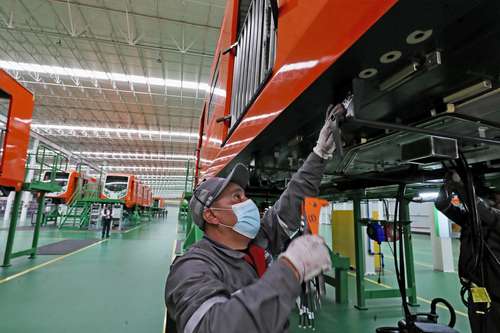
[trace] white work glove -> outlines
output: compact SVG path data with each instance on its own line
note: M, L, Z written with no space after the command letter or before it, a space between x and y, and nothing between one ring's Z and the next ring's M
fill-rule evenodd
M324 241L321 237L314 235L304 235L297 238L291 242L286 251L281 254L280 258L284 257L286 259L294 266L299 276L299 281L301 282L308 281L323 272L329 271L331 268L331 261L329 252Z
M334 137L335 123L336 120L334 115L339 114L344 108L342 104L337 104L336 106L330 105L327 110L326 120L320 132L316 145L313 149L314 153L320 157L326 160L331 159L336 148L335 143Z

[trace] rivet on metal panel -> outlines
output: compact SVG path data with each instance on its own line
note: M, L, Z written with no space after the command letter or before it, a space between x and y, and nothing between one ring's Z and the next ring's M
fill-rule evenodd
M380 60L381 63L386 64L394 62L400 59L402 55L402 52L397 50L393 50L382 55L379 60Z
M408 35L408 36L406 40L407 43L412 45L420 43L426 40L430 37L431 37L433 33L433 32L432 28L428 30L417 30Z
M378 72L378 70L374 68L368 68L363 70L358 74L359 78L363 79L367 79L372 77L376 75Z

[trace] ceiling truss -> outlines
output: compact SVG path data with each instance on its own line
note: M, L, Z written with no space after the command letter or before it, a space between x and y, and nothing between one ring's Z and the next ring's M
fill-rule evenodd
M39 0L0 0L0 66L6 69L36 95L33 130L58 145L78 154L107 171L135 173L154 188L155 195L166 195L183 192L187 164L193 165L198 123L208 85L211 65L225 6L225 0L122 0ZM33 65L49 66L49 70L43 71ZM24 64L22 69L11 64ZM5 116L6 110L0 109Z

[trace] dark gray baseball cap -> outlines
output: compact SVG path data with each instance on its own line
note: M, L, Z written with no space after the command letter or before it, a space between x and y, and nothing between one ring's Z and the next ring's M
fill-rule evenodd
M210 207L213 202L215 202L220 195L230 183L235 183L244 188L248 185L249 179L249 173L247 168L243 164L239 163L234 166L227 178L215 177L209 178L201 182L194 191L189 203L194 223L203 230L204 228L205 222L203 218L203 213L206 208Z

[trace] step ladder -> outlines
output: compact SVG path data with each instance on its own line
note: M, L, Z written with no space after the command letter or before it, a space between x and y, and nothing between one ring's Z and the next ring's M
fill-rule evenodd
M89 222L90 221L91 203L87 201L77 200L71 204L66 213L62 216L61 221L58 226L59 229L83 229L88 228Z

